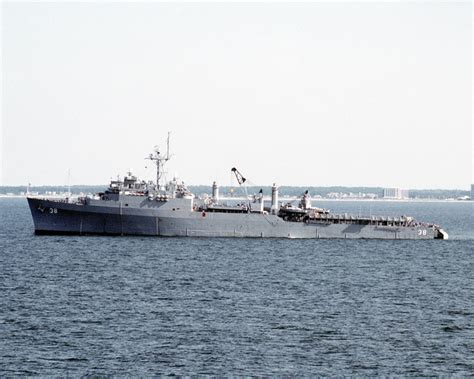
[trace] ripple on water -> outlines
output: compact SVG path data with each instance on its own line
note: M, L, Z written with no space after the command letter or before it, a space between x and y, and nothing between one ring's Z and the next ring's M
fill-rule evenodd
M0 243L0 284L2 291L0 314L0 374L4 376L23 375L45 376L94 375L146 376L191 374L220 375L231 373L244 376L309 375L333 376L340 375L370 376L395 375L406 376L471 375L474 371L472 356L474 341L472 294L474 290L472 271L473 247L464 225L469 220L463 212L451 206L447 229L459 240L445 241L408 241L282 240L178 239L33 236L27 205L17 202L0 203ZM440 210L423 205L416 209L430 219L440 217ZM2 224L6 216L10 222Z

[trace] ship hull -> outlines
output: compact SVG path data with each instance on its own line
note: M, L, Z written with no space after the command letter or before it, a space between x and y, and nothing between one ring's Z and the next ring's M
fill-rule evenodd
M36 234L112 235L128 235L182 237L242 237L265 238L301 238L324 239L335 238L354 239L426 239L443 238L435 228L423 226L386 226L323 222L313 222L309 223L285 221L276 215L257 213L221 213L188 211L178 208L150 206L146 200L141 202L147 206L135 207L123 207L122 204L94 205L70 203L47 199L27 198L34 221Z
M130 208L125 209L119 206L106 206L84 205L62 202L55 200L28 198L28 202L33 218L35 229L35 234L43 235L48 234L102 235L159 235L157 212L154 208L145 210Z
M186 215L163 215L159 216L160 236L214 237L242 237L265 238L294 238L317 239L432 239L437 238L436 232L433 228L417 227L383 226L350 224L318 223L288 222L274 215L254 214L241 214L237 215L212 213L203 214L192 212Z

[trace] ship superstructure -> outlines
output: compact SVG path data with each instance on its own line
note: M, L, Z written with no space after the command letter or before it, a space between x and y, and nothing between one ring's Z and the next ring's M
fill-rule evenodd
M80 234L171 236L220 237L324 238L409 239L448 239L448 234L436 224L418 222L411 217L378 217L374 216L364 217L345 214L332 214L327 210L312 206L311 198L308 190L302 195L298 204L280 202L278 196L278 187L274 183L271 192L271 201L267 205L263 192L249 196L245 187L246 179L236 168L231 168L239 184L244 187L245 195L242 201L221 201L217 182L212 184L212 196L201 199L190 192L182 181L175 178L165 183L163 179L164 166L170 160L168 135L167 152L162 155L158 149L147 157L156 164L156 182L140 180L130 172L122 179L113 180L105 191L92 196L62 199L50 199L38 197L27 197L37 234Z

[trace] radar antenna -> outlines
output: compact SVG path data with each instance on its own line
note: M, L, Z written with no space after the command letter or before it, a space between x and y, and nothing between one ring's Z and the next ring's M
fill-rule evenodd
M166 156L162 156L159 150L159 147L155 145L154 152L144 159L148 159L152 161L156 164L156 189L159 190L160 188L160 183L162 176L164 172L164 165L171 159L170 150L169 145L170 147L170 132L168 132L167 141L167 149Z

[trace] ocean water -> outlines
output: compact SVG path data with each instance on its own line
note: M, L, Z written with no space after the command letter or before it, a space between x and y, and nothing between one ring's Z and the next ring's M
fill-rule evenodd
M412 241L241 239L35 236L26 200L0 198L0 376L39 375L43 376L122 375L138 376L194 374L279 375L398 375L409 376L458 374L464 376L474 374L474 240L473 203L321 202L317 204L335 211L367 214L414 215L417 219L441 224L450 234L451 240Z

